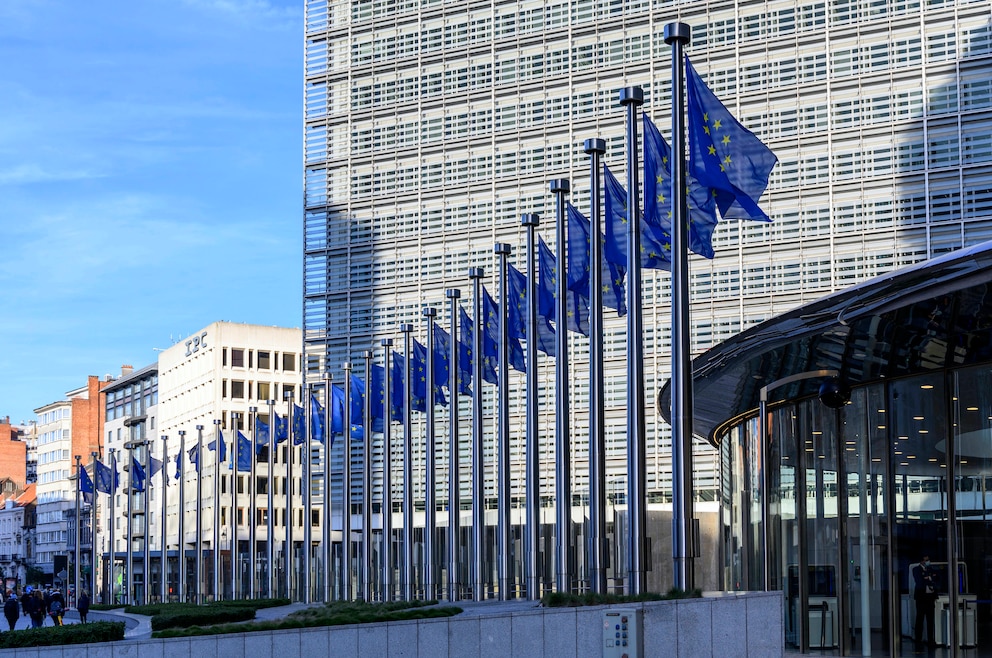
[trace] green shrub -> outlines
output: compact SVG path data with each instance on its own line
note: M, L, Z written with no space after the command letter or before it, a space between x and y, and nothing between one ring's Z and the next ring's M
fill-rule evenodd
M558 592L547 594L542 598L542 606L547 607L574 607L604 605L691 598L698 598L702 596L701 590L697 589L687 592L672 587L667 594L647 593L636 595L626 595L586 593L581 595L569 593Z
M256 612L254 608L216 605L208 605L186 610L165 612L152 616L151 622L152 630L156 631L170 628L187 627L195 625L216 624L250 620L254 618Z
M130 613L150 616L210 608L222 607L249 608L255 610L288 605L292 602L287 598L267 598L265 599L255 599L220 601L203 604L180 602L160 603L144 605L130 605L125 607L125 612Z
M153 637L160 638L276 630L391 621L413 619L446 617L459 614L463 609L453 606L431 607L436 601L414 601L371 604L360 602L335 602L322 606L306 608L290 614L287 618L280 620L262 621L239 624L220 624L207 627L193 626L181 629L175 628L153 633Z
M90 604L90 610L95 611L100 611L115 610L124 607L122 604Z
M124 639L125 627L124 622L101 622L26 629L0 633L0 648L9 648L66 645L105 642L120 640Z

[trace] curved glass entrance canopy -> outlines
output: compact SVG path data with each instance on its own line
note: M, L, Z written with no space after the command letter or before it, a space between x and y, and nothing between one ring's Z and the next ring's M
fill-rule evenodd
M921 623L922 641L977 647L978 655L991 655L992 576L992 446L992 243L984 243L862 283L767 321L706 352L694 361L694 430L721 451L722 580L726 589L776 589L783 592L787 644L803 650L837 650L844 655L901 655L917 638L913 567L927 554L940 573L932 638ZM817 392L828 377L851 397L821 401ZM669 389L659 392L659 411L668 418Z

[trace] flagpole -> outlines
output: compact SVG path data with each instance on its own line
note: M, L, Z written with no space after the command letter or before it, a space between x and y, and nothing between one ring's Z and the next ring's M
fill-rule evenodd
M195 507L196 513L195 552L195 583L194 594L196 603L202 603L203 575L202 515L202 470L203 442L203 425L196 425L197 435L197 456L196 471L197 475L196 490L196 503Z
M98 535L98 498L95 484L96 466L96 462L98 455L98 451L91 451L91 469L93 473L94 487L90 510L91 518L91 557L89 585L88 591L92 600L95 600L96 588L97 559L98 555L97 541Z
M239 435L241 414L232 410L231 414L233 438L232 465L233 465L231 483L230 552L231 574L231 600L238 600L240 596L239 587L240 583L239 572L239 549L237 516L238 510L238 489L239 479L238 460L240 445L240 439Z
M167 477L168 451L168 435L164 434L160 437L162 441L162 465L161 469L162 501L160 523L160 603L168 602L168 572L167 539L166 535L167 527L167 505L168 481Z
M481 602L484 598L485 536L484 473L482 398L482 318L481 288L484 269L480 267L470 267L468 272L473 287L472 374L475 387L472 402L473 413L472 438L472 540L473 562L472 568L473 600Z
M220 528L221 521L220 508L220 461L223 439L220 419L214 419L213 423L215 427L215 441L213 477L213 495L212 505L213 509L212 534L212 590L214 601L220 601L223 597L220 591Z
M135 602L132 599L134 590L133 585L133 515L132 500L134 492L133 484L134 468L133 450L134 446L134 425L129 425L130 440L124 446L128 452L128 459L127 463L128 477L126 512L127 517L126 528L127 532L126 549L126 572L124 580L126 591L122 601L127 605L131 605Z
M511 489L509 475L510 465L509 414L509 389L508 385L509 371L508 302L508 265L507 260L512 250L511 245L504 243L497 243L493 248L499 260L500 315L499 356L499 387L497 453L497 496L498 516L497 529L498 537L497 550L499 589L499 599L504 601L511 598L510 593L512 573L510 550L511 525L510 503Z
M267 399L268 415L267 474L267 534L266 549L267 553L266 568L267 598L275 598L275 576L274 569L275 559L274 536L275 532L274 523L275 519L274 500L275 481L274 472L275 440L276 435L275 406L275 399Z
M302 474L301 489L304 505L304 538L302 555L303 563L301 580L302 586L302 602L308 605L312 602L311 579L313 539L312 526L312 497L311 492L312 478L311 474L312 462L312 436L313 426L312 410L314 391L313 383L308 383L306 387L305 401L302 405L305 421L305 434L301 449Z
M287 433L286 439L287 447L287 453L285 463L285 496L284 521L285 529L284 552L284 579L285 597L292 601L293 597L292 587L293 549L293 509L292 505L293 481L292 476L294 440L293 431L295 421L294 416L294 388L284 391L284 397L287 403L286 427Z
M248 410L250 415L249 419L252 437L250 449L250 465L247 489L249 499L248 528L249 537L248 542L248 599L254 599L257 595L257 529L256 514L257 506L255 482L257 473L257 438L258 407L250 406Z
M428 600L436 597L435 579L436 489L435 461L436 455L434 424L434 320L437 311L432 307L423 308L423 315L426 321L427 348L426 353L425 434L425 516L424 539L424 598Z
M352 364L347 361L343 364L344 376L344 411L342 420L343 444L342 508L342 543L341 596L344 601L352 601L351 587L352 571L351 520L351 431L352 420L351 415L351 378Z
M673 203L672 250L672 396L671 400L672 436L674 582L676 587L688 592L694 587L693 558L695 552L692 536L692 379L690 345L690 326L688 252L688 221L685 160L686 146L684 112L685 87L684 46L690 42L691 32L689 25L682 23L668 23L664 30L665 42L672 46L672 137L673 161L671 182Z
M392 411L391 380L391 364L393 339L385 338L380 340L384 351L383 400L383 459L381 516L382 514L382 538L381 549L383 601L388 602L394 600L392 563L392 457L391 434Z
M331 479L331 461L330 456L332 437L333 402L332 397L332 376L329 365L325 360L325 364L323 376L324 385L325 419L322 454L323 458L323 487L322 534L323 588L324 594L323 601L326 605L332 601L333 583L331 571L332 550Z
M185 430L178 430L179 442L179 467L180 471L179 484L179 504L177 510L178 550L178 584L177 593L179 602L186 602L187 572L187 561L185 547L186 543L184 534L185 518L185 470L182 466L182 459L187 458L185 450Z
M601 159L606 149L605 139L591 138L584 141L584 150L590 157L590 279L589 297L590 301L589 376L589 503L590 535L588 539L588 553L590 586L592 593L603 594L607 593L607 544L605 504L605 451L603 342L604 338L603 305L603 254L601 188L600 179Z
M151 573L150 558L150 538L151 534L150 517L150 495L152 483L151 464L151 440L145 439L140 443L144 447L145 457L145 473L144 490L142 494L143 530L143 583L141 603L146 605L150 600Z
M74 553L73 586L75 595L78 599L80 592L81 548L81 540L82 536L81 529L81 480L80 476L81 462L82 455L75 455L74 457L76 464L75 475L76 481L75 504L75 538Z
M626 589L628 594L635 595L646 592L646 561L645 552L646 506L645 499L646 463L644 376L642 336L641 281L640 253L641 249L637 143L637 110L643 103L643 91L639 86L623 88L620 93L620 104L626 108L627 176L627 252L628 256L627 281L627 357L627 423L628 445L627 463L628 475L627 507L628 515L628 580Z
M449 602L458 600L460 590L458 555L460 532L460 492L459 407L458 403L459 387L458 377L459 361L458 319L457 314L460 290L453 288L445 291L450 303L449 331L450 335L449 356L449 378L448 385L450 397L449 403L448 490L448 545L447 549L448 590L447 594Z
M109 496L110 500L110 514L108 519L110 528L110 546L108 562L109 569L108 586L110 593L110 603L117 603L114 599L115 573L115 536L116 514L116 503L115 499L117 487L116 448L109 448L109 452L111 463L111 492Z
M402 562L403 576L403 598L408 601L414 600L413 547L413 511L412 440L412 340L413 324L405 323L399 328L404 335L405 364L404 383L403 454L404 461L403 468L403 558Z
M557 569L556 580L557 590L561 592L571 592L573 588L573 576L571 565L572 498L571 493L571 450L569 425L570 415L567 315L567 273L566 196L570 191L570 180L557 178L550 183L550 190L556 197L557 286L556 293L556 468L556 563Z
M526 379L525 507L526 513L524 551L527 599L536 600L541 596L539 566L540 526L540 458L537 391L538 384L537 371L537 263L536 230L541 218L537 213L526 213L521 216L521 223L526 229L527 263L527 288L526 292L527 308L526 333L527 358Z
M372 518L372 442L371 419L371 404L372 350L364 350L363 355L365 371L363 417L363 479L362 502L362 567L363 597L366 602L372 602L373 589L372 543L373 539Z

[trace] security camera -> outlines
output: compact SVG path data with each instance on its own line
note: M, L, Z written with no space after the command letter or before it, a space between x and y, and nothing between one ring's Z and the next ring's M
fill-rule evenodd
M843 407L850 399L850 391L848 387L836 377L832 377L823 381L819 387L818 396L820 401L829 408L836 409Z

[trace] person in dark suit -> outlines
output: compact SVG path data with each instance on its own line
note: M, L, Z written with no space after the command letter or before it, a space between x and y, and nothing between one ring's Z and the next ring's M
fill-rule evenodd
M922 644L923 625L926 624L927 640L930 646L935 646L935 616L934 605L937 598L937 590L934 571L930 564L929 556L924 555L920 563L914 566L912 571L915 585L914 590L914 596L916 611L914 631L914 638L917 644Z

